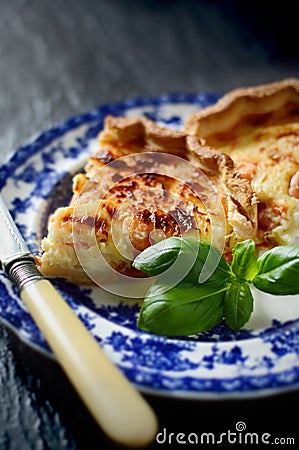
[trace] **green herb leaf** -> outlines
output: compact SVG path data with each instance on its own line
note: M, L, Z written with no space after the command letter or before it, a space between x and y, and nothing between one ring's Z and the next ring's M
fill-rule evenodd
M138 320L138 327L145 331L170 336L190 335L211 329L214 326L220 321L223 316L223 299L227 286L215 289L215 285L207 283L199 285L187 284L186 282L179 284L165 292L165 286L158 283L153 285L149 290L144 301Z
M185 263L193 260L191 267L192 267L197 257L199 250L199 242L193 239L189 239L177 237L171 237L161 241L147 248L137 256L133 262L133 266L137 269L142 271L152 276L159 275L171 267L175 262L179 254L182 253L185 255Z
M257 266L257 257L255 249L255 245L254 241L249 239L249 240L244 241L237 244L236 245L233 251L233 255L231 267L233 272L237 277L241 279L250 280L255 277L258 271Z
M156 281L148 291L138 318L138 327L142 330L158 334L173 336L189 335L208 330L217 324L224 315L227 325L234 330L238 330L247 323L253 310L253 299L250 288L250 282L258 289L275 295L299 294L299 247L282 246L274 248L257 258L254 241L248 240L237 244L233 252L231 268L226 262L218 250L206 242L184 237L172 237L153 245L137 256L133 264L137 269L156 277Z
M178 282L183 280L197 284L200 280L201 276L206 280L219 282L220 277L224 282L231 274L230 267L226 262L218 250L206 242L184 237L171 237L149 247L139 254L135 259L133 263L134 267L152 276L160 275L170 269L172 269L165 276L160 278L160 282L168 283L169 281L178 280Z
M282 295L290 295L299 294L299 246L278 246L266 252L259 257L257 262L258 274L252 280L252 282L257 289L271 294Z
M227 325L234 330L239 330L249 319L253 310L253 299L248 282L246 281L241 281L237 279L233 280L225 294L224 301L223 310Z

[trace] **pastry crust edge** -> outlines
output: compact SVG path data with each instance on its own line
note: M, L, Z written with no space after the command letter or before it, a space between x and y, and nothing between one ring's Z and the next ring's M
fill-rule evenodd
M299 79L293 78L287 78L280 81L250 87L246 87L234 89L223 96L213 105L200 110L192 115L186 122L183 129L186 133L193 135L205 140L209 143L209 136L219 133L226 133L244 119L245 123L247 118L251 115L265 115L280 109L290 102L295 102L298 106L298 114L299 112Z

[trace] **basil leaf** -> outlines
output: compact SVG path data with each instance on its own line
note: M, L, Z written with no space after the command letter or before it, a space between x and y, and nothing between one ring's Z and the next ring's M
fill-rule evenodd
M199 250L199 243L195 239L175 237L171 237L161 241L147 248L137 256L133 262L133 266L137 269L142 271L152 276L159 275L172 266L176 260L180 252L181 252L192 257L194 262L196 258Z
M227 325L234 330L239 330L249 319L253 310L253 299L248 282L246 281L241 281L237 279L233 280L225 294L223 307L224 315Z
M158 283L153 285L148 291L138 318L137 326L141 329L148 332L169 336L177 336L190 335L211 329L214 326L220 321L223 316L223 300L225 291L227 286L215 290L215 286L208 283L196 286L185 282L179 284L165 292L165 286Z
M254 286L260 290L271 294L282 295L292 295L299 294L299 246L278 246L266 252L259 257L257 262L258 270L258 275L251 280Z
M200 246L197 258L193 267L189 274L188 273L187 279L192 280L194 284L198 283L202 284L206 282L213 283L217 283L222 280L223 284L232 275L230 267L223 257L218 249L212 246L208 243L204 241L200 241Z
M233 256L231 266L232 272L239 278L247 280L251 280L254 276L255 277L258 271L257 266L257 257L255 249L255 244L253 240L248 239L248 240L238 243L236 245L233 251Z
M171 280L176 280L181 281L184 279L197 284L201 275L205 270L205 278L220 279L226 280L231 274L230 268L218 250L205 241L182 237L172 237L157 243L146 249L137 256L133 262L134 267L152 276L160 275L171 268L171 272L165 273L165 277L160 278L160 282L165 282L166 284Z

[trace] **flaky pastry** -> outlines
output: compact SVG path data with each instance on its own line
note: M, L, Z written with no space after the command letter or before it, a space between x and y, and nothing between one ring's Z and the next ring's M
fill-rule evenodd
M230 259L232 249L236 242L256 236L256 198L248 181L238 173L230 156L202 146L198 139L183 132L164 128L145 118L117 118L108 116L98 139L99 150L88 159L84 173L77 174L73 181L73 195L70 205L58 208L51 216L48 225L48 234L42 241L42 250L39 263L41 272L47 277L61 277L80 283L92 282L86 272L95 271L105 277L106 265L98 266L96 254L101 252L106 263L116 271L129 276L141 276L132 266L133 259L141 251L153 243L167 237L188 234L210 242L221 250L226 258ZM78 251L85 254L85 268L78 259Z
M299 220L299 79L287 79L278 82L252 87L236 89L223 96L216 104L196 112L185 124L184 131L198 138L202 144L228 155L233 159L236 167L243 176L249 180L258 198L258 244L262 247L267 248L273 246L293 243L297 233Z

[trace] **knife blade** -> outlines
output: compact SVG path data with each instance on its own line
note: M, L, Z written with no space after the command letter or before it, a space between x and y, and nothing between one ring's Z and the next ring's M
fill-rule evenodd
M49 345L57 357L58 361L81 398L101 428L110 438L118 443L132 448L147 446L154 438L157 432L158 424L155 413L142 395L110 360L80 320L71 309L51 283L39 272L34 259L24 239L12 218L0 193L0 258L2 267L6 274L19 289L20 295L32 317L42 332Z
M32 256L25 241L23 237L16 226L11 216L3 199L0 193L0 229L1 237L0 256L0 260L2 265L5 269L10 263L17 259Z

